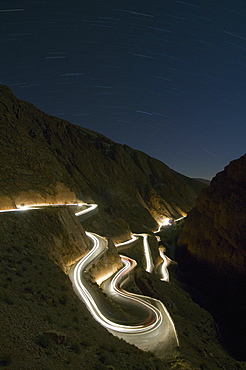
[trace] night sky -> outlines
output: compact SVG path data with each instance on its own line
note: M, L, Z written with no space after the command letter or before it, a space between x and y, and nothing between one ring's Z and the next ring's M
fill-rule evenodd
M30 102L46 113L59 117L77 125L96 131L119 143L126 144L159 159L175 170L190 177L211 178L232 160L245 154L246 145L246 0L162 0L158 1L129 0L68 0L6 0L0 2L0 74L0 82L11 87L16 97Z

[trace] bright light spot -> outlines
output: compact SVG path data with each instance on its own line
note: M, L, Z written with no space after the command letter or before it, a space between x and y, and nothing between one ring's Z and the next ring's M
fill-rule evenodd
M18 205L18 209L22 210L26 210L30 207L27 206L24 206L20 205L19 207Z
M83 206L83 203L79 202L81 203L78 203L78 206L81 206L79 207Z
M161 231L162 227L166 226L171 224L172 220L173 219L165 218L167 217L160 219L158 223L159 225L158 230L154 232L156 233L160 231Z
M170 224L171 219L167 218L163 221L162 222L162 226L166 226Z

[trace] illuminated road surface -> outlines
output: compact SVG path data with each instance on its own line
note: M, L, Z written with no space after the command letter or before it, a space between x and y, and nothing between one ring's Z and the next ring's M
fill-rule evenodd
M145 269L147 272L152 273L154 269L154 265L150 249L148 241L148 234L133 234L130 240L124 242L116 245L116 246L118 249L119 250L124 249L133 245L135 241L139 239L139 237L142 237L143 239L143 244L145 260L145 265L146 263Z
M129 309L135 312L141 307L140 322L130 323L126 324L117 318L117 322L112 321L111 314L103 312L103 302L98 302L98 299L91 290L89 284L84 276L84 272L89 265L102 254L107 250L107 240L96 235L87 233L87 235L92 238L94 245L91 251L74 266L69 275L76 293L83 301L94 318L110 331L113 334L121 338L143 350L152 352L160 358L167 358L173 356L178 345L178 340L174 325L167 311L162 303L155 299L129 293L122 289L122 285L127 277L135 262L127 257L122 257L125 266L114 276L105 283L104 290L115 300L128 305Z
M93 240L93 247L87 255L80 260L71 270L69 275L76 293L85 304L92 315L96 320L113 334L119 337L145 351L151 351L158 357L164 359L173 357L179 344L177 336L173 322L168 312L163 304L158 300L140 295L133 294L124 290L123 286L137 262L127 257L122 257L124 267L110 279L105 282L104 288L108 295L128 309L132 313L130 322L124 322L120 317L116 319L114 314L107 311L103 306L103 302L99 302L98 295L90 286L84 275L85 271L92 262L97 260L107 249L107 239L94 234L86 233ZM97 212L97 205L77 204L65 204L68 206L73 207L77 216L82 220ZM144 241L144 248L147 268L149 272L153 270L153 263L147 240L147 234L142 234ZM39 209L45 207L55 207L64 206L64 204L56 204L52 205L36 205L24 207L19 207L17 211L25 211L31 209Z
M159 249L159 253L161 257L163 260L163 262L161 266L161 278L159 278L163 281L169 282L169 273L167 268L170 264L171 263L171 259L167 257L162 249Z
M118 317L115 320L115 315L108 312L104 312L103 306L103 302L98 302L98 297L95 297L84 275L84 272L88 266L102 254L107 250L107 240L95 234L86 234L92 238L94 245L91 251L71 270L70 275L74 288L76 292L87 306L93 317L105 327L113 334L119 337L145 351L150 351L160 358L170 358L176 353L176 349L179 344L176 331L172 320L164 305L158 300L140 295L130 293L124 290L123 285L128 281L131 270L135 267L136 262L128 257L121 256L124 266L119 272L103 283L102 288L110 298L132 313L131 318L127 324ZM144 250L146 258L146 268L151 271L153 270L153 262L147 238L147 234L141 234L144 242ZM117 247L133 242L139 236L133 235L132 240L121 244Z
M134 243L135 241L139 239L139 237L143 237L143 243L145 259L145 265L146 263L145 271L149 272L149 273L153 272L154 268L154 265L148 240L148 234L133 234L131 239L125 242L116 245L116 246L119 250L124 249L126 249L126 247L131 247ZM160 274L160 280L164 281L169 282L169 273L167 268L170 264L171 263L171 259L167 257L162 249L159 249L159 253L161 258L163 259L163 263L158 268L158 270Z
M154 269L154 265L150 249L148 241L148 235L146 234L134 234L135 236L139 236L143 237L143 241L144 253L146 261L146 266L145 270L150 273L152 273Z
M102 254L107 250L107 240L95 234L87 233L87 234L93 241L94 245L90 252L76 264L70 273L70 277L73 283L76 293L83 299L94 318L108 329L112 329L114 331L122 331L127 333L144 332L152 329L160 324L161 317L158 311L147 302L142 302L129 294L129 298L133 303L133 305L140 305L145 307L146 309L150 320L135 326L129 325L125 325L113 322L106 317L99 308L100 303L95 301L95 292L94 295L84 275L84 272L89 265ZM126 263L124 268L114 277L112 284L112 288L118 293L120 297L128 295L122 292L118 285L121 280L123 275L126 274L131 264Z

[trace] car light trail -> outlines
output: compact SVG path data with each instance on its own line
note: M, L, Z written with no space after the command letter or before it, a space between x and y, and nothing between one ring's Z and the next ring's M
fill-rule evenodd
M177 219L174 220L174 222L177 222L187 217L188 216L185 216L181 217Z
M161 273L162 277L159 279L163 281L169 282L169 273L167 267L170 265L171 261L165 254L163 250L161 249L159 249L159 253L163 261L161 268Z
M141 236L143 238L143 242L144 252L146 262L146 266L145 270L150 273L152 273L154 269L154 265L150 249L148 241L148 235L146 234L134 234L137 236Z
M131 239L127 240L128 241L122 242L120 243L115 245L117 248L123 246L130 244L137 240L139 238L135 235L131 235Z
M148 235L146 234L134 234L131 239L121 243L114 245L118 248L123 247L132 243L136 240L137 240L139 236L143 237L144 253L145 253L146 263L146 268L145 270L150 273L152 273L154 269L154 265L149 245L148 240ZM161 276L160 280L164 281L169 282L169 273L167 268L171 262L171 260L167 257L162 249L159 249L159 253L163 261L161 268Z
M160 312L158 309L148 302L146 302L146 297L141 295L135 294L130 293L126 291L121 287L124 281L129 274L132 269L134 269L137 264L136 261L128 257L120 256L125 266L114 276L111 282L111 286L114 291L119 295L125 298L133 301L139 303L147 309L148 313L148 320L145 321L148 326L149 330L153 327L154 328L160 325L162 320Z
M121 338L145 351L151 351L156 354L159 358L164 358L176 353L175 347L179 345L177 334L172 320L163 303L156 299L140 295L127 292L122 287L123 283L129 278L129 273L135 267L136 262L128 257L121 256L124 267L113 276L110 284L110 288L116 296L117 295L128 302L129 308L141 306L146 312L145 319L133 325L128 325L110 320L100 309L97 297L84 275L85 271L93 261L100 257L107 249L107 239L94 234L86 232L87 236L93 240L93 248L77 263L71 269L69 275L75 291L86 305L93 317L113 334ZM19 205L16 209L2 210L0 212L25 211L47 207L57 207L61 206L80 207L85 208L75 213L76 217L85 214L85 219L88 213L94 214L97 209L97 205L93 204L77 203L70 204L49 204L27 205ZM147 269L150 273L153 269L153 263L149 246L147 234L140 234L143 238ZM133 235L131 240L116 246L127 245L137 239L137 235Z
M125 274L132 268L129 259L125 258L125 266L116 275L113 280L113 288L118 294L139 304L140 304L148 310L148 316L150 316L149 312L151 311L151 321L144 324L136 325L125 325L116 323L110 320L106 317L102 313L91 293L89 291L89 285L83 275L86 268L90 265L93 260L105 252L107 242L103 238L90 233L86 233L93 241L94 245L90 252L76 264L70 273L70 277L74 285L75 290L83 301L94 318L102 325L108 329L125 333L136 334L150 331L156 328L161 324L162 320L160 312L152 305L144 300L143 296L136 297L132 294L126 292L119 288L119 282L124 274Z
M75 213L75 214L77 217L83 214L84 214L94 211L92 210L96 210L98 207L98 205L96 204L85 204L85 205L87 208L78 212ZM80 206L80 204L77 205Z
M140 237L144 238L143 239L143 241L144 253L146 262L146 266L145 270L150 273L152 273L154 269L154 265L150 249L148 241L148 235L146 234L133 234L131 237L131 239L121 243L114 245L118 248L125 247L123 246L128 245L132 243Z
M146 271L150 273L152 273L154 266L152 257L148 241L148 235L144 234L141 234L143 238L144 254L145 254L146 262Z

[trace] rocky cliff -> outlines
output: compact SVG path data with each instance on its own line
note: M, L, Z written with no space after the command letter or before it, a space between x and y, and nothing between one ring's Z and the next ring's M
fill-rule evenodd
M246 263L246 215L245 211L246 207L246 154L240 159L233 161L227 166L223 172L218 173L212 181L210 186L202 191L196 202L196 206L189 214L185 222L185 226L179 242L181 244L187 244L189 252L198 258L213 264L215 268L230 272L235 271L244 275Z
M33 210L13 212L6 212L0 213L1 246L5 250L7 245L16 245L25 260L31 253L33 258L35 258L33 250L29 250L31 245L39 246L46 258L52 261L65 272L78 260L88 253L91 248L91 241L86 235L82 226L76 217L68 207L48 207L41 210L33 209Z
M2 150L0 160L1 169L0 180L0 208L12 208L20 204L64 202L71 202L77 200L82 200L86 202L94 202L99 204L99 214L93 221L88 220L85 226L102 235L111 237L119 241L128 235L131 230L136 231L153 230L157 229L157 223L166 217L179 217L187 213L192 208L195 199L205 185L175 172L161 162L127 146L118 144L97 133L73 125L60 119L46 115L32 105L17 99L8 87L0 85L0 140Z
M196 207L189 212L182 232L178 241L177 257L185 275L209 296L211 300L210 306L216 311L219 321L223 322L220 330L235 334L235 338L230 342L230 346L240 342L240 335L245 336L245 317L244 312L245 308L246 248L246 164L246 154L240 158L231 162L222 172L218 173L212 181L210 186L202 191L196 202ZM238 353L240 345L235 349ZM242 345L245 346L245 337Z

